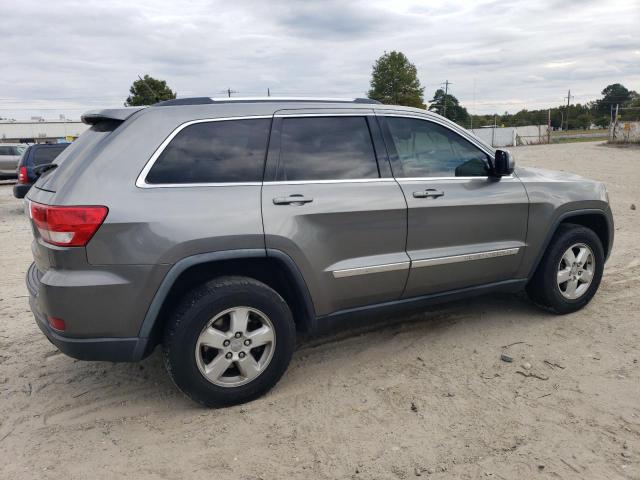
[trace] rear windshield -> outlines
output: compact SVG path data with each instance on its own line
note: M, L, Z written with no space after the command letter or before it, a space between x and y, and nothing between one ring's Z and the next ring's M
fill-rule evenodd
M97 123L83 133L61 153L55 158L53 163L60 165L58 168L47 171L41 176L35 186L50 191L55 191L66 182L80 163L93 158L92 152L97 151L101 148L102 142L123 122L113 122L110 121Z
M37 148L33 155L33 165L38 166L50 163L68 146L66 145L61 145L61 146L41 148Z

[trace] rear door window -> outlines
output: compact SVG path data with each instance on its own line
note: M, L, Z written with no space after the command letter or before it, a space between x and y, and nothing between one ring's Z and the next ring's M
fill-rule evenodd
M361 179L378 178L379 174L373 144L366 117L354 116L343 116L341 117L304 117L283 119L280 146L280 153L276 181Z
M65 146L58 147L37 148L33 154L33 165L36 166L52 163L55 158L67 147Z
M192 124L180 130L158 157L146 177L146 184L228 183L262 182L268 135L270 130L271 119L242 119L232 120L203 122Z

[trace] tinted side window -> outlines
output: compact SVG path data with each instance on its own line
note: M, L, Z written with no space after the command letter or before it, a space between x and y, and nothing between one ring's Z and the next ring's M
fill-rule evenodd
M8 146L0 146L0 155L17 155L17 150L14 148L16 147Z
M157 159L147 176L146 182L151 184L182 183L219 183L242 182L261 182L262 178L267 141L271 119L245 119L196 123L181 130L172 140Z
M442 177L465 176L487 176L489 172L488 167L488 157L483 151L456 133L447 128L435 123L424 120L398 117L387 117L387 122L396 151L392 163L394 167L394 176L399 177Z
M52 162L66 147L50 147L46 148L37 148L33 154L33 165L36 166L47 164Z
M346 116L342 117L283 118L280 151L280 158L276 180L323 180L346 179L379 178L375 154L366 118Z

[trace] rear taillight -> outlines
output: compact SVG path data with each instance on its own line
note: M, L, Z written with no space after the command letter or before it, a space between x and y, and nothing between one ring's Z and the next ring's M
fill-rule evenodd
M103 222L108 212L108 208L103 206L51 206L30 202L30 215L43 240L51 244L59 246L85 246L95 233Z
M18 177L18 183L23 184L27 183L28 182L28 178L27 167L23 166L19 168Z

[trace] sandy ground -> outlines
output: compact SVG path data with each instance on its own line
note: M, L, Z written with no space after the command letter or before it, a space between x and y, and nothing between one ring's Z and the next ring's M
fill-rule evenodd
M220 410L204 410L183 397L166 377L157 352L140 364L84 363L59 354L37 329L29 311L23 277L30 262L30 229L8 184L0 187L0 479L111 479L224 478L257 479L309 478L395 479L416 478L640 478L640 257L637 252L640 235L640 211L631 209L632 202L640 207L640 149L609 148L595 143L514 148L520 164L566 170L607 182L616 219L616 241L599 293L585 310L562 318L543 313L520 297L498 296L463 302L380 327L303 342L282 381L268 396L246 405ZM521 376L524 362L542 379ZM511 364L500 361L502 351L515 357Z

